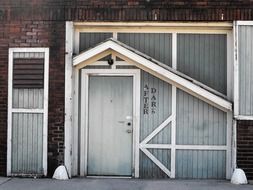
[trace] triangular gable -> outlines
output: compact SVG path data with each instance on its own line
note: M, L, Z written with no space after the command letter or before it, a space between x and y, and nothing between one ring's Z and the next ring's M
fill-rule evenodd
M91 59L96 56L105 52L109 52L113 51L121 58L134 64L138 67L163 80L204 101L224 111L232 111L232 103L228 101L223 97L218 92L191 78L171 68L164 64L163 64L152 58L114 39L109 39L104 42L99 44L96 46L86 51L82 52L77 56L73 60L73 65L77 66L82 63Z

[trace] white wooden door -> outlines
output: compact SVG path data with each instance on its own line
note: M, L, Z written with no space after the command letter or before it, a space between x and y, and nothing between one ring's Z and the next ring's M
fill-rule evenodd
M88 175L111 176L132 176L132 135L133 128L132 124L133 108L133 78L124 76L90 76L89 81L89 109L88 116L89 114L88 123L88 156L87 173Z

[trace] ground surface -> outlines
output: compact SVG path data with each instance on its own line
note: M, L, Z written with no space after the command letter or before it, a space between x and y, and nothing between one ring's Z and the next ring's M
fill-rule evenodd
M61 181L49 179L30 179L14 178L10 179L6 178L0 178L0 190L80 190L142 190L220 190L253 190L253 185L233 185L228 182L230 181L201 180L203 181L197 180L151 180L129 179L94 179L78 178L74 178L70 180L65 181Z

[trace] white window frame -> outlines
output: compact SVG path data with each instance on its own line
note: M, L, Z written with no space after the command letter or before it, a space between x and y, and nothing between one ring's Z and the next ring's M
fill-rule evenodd
M12 146L12 113L18 112L21 113L43 113L43 160L42 158L43 166L43 173L45 177L47 174L47 148L48 138L47 140L48 134L48 95L49 73L49 48L9 48L8 72L8 122L7 126L8 130L7 139L7 176L11 176L12 175L11 170L11 164L12 158L11 160ZM44 88L43 109L31 109L13 108L13 101L12 103L13 95L12 96L13 88L13 57L14 53L24 53L22 52L33 53L44 53Z
M132 160L132 168L134 171L132 174L133 177L138 178L139 176L139 141L140 119L140 69L87 69L83 68L85 69L81 69L81 108L82 112L80 114L80 134L84 134L84 138L80 138L80 176L87 176L87 167L88 149L87 151L88 143L88 117L89 113L88 108L89 96L88 98L89 90L89 77L92 76L129 76L133 77L133 125Z

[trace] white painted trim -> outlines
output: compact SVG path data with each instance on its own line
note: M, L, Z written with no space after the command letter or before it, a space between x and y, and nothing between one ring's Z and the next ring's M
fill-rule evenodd
M87 157L88 151L87 153L88 127L88 94L89 76L127 76L133 76L133 162L132 167L134 167L134 171L133 176L137 178L139 177L139 145L140 111L140 70L134 69L101 69L103 70L95 69L82 69L81 72L82 72L81 95L81 113L80 134L84 134L84 138L80 138L80 176L87 176Z
M108 26L106 27L119 26L125 27L134 26L140 27L144 26L155 27L161 26L172 27L184 27L188 26L195 27L201 27L199 26L206 27L225 27L232 28L232 24L229 22L154 22L150 21L152 22L75 22L74 25L77 26L94 26L98 27L99 26Z
M72 150L71 146L72 136L72 129L73 119L72 121L73 113L73 106L72 108L73 102L73 92L72 87L73 83L72 78L73 68L72 64L73 44L73 39L74 31L73 22L66 22L66 35L65 39L66 39L65 45L66 49L65 58L65 104L64 102L65 108L64 129L64 147L65 145L64 154L64 165L65 165L68 172L69 177L71 177L72 173L71 169L72 161Z
M119 57L125 60L130 59L136 62L137 66L145 70L161 79L166 81L173 85L208 103L222 110L227 112L232 110L232 104L228 101L204 89L185 79L175 74L170 71L165 69L160 66L133 52L111 40L109 40L87 51L82 53L74 58L73 65L76 66L81 63L95 56L100 53L110 49L114 50L118 54Z
M7 129L8 127L7 142L7 176L11 176L12 175L11 170L11 157L12 149L11 151L12 141L12 113L43 113L43 160L42 158L43 166L43 173L45 177L47 174L47 146L48 140L47 142L48 130L48 96L49 74L49 48L9 48L8 72L8 124ZM15 53L16 52L26 52L45 53L44 60L44 96L43 101L44 99L43 109L25 109L13 108L12 105L12 94L13 88L12 84L13 78L13 53Z
M253 116L249 116L237 115L239 116L234 116L235 119L240 120L253 120Z
M12 142L12 95L13 87L12 89L13 73L13 49L9 49L9 53L8 74L8 117L7 134L7 176L10 176L11 174L11 162Z
M172 34L172 68L177 69L177 33L175 32L173 33Z
M237 25L244 26L252 26L253 25L253 21L236 21Z
M226 179L231 179L232 173L232 145L233 141L232 136L233 120L233 113L231 112L227 112L227 122L226 133L227 131L226 140L226 144L227 148L226 153Z
M239 60L238 43L238 26L237 22L234 22L234 32L233 30L234 36L234 116L238 116L239 114Z
M172 86L172 115L174 115L171 125L171 147L172 145L171 152L171 178L175 178L175 173L176 167L175 169L176 163L176 117L177 97L177 88L174 86Z
M222 150L226 151L227 150L227 146L225 145L175 145L175 150ZM142 144L141 143L140 148L151 149L171 149L174 147L170 144Z
M237 120L233 120L233 130L232 145L232 171L234 171L237 167Z
M44 109L31 109L17 108L12 108L12 113L44 113Z

